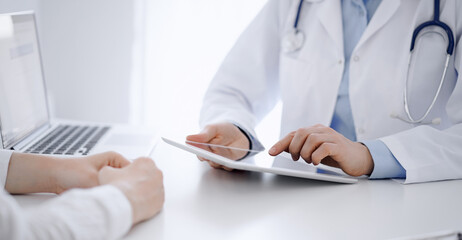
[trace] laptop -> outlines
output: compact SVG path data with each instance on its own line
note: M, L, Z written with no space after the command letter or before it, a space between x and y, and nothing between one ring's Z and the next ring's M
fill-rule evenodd
M68 120L51 119L47 100L48 100L44 78L34 12L23 12L10 14L0 14L0 134L0 148L5 149L12 149L18 152L67 156L81 156L108 151L116 151L130 159L142 156L148 156L153 149L157 139L154 133L143 128L126 125L91 123Z
M275 157L270 156L267 152L263 151L258 152L254 151L247 157L243 159L237 160L230 159L212 152L204 149L214 149L218 151L215 152L225 152L232 150L236 151L243 150L247 152L248 150L210 144L199 143L195 142L180 143L179 141L162 137L163 141L173 146L209 160L220 165L233 169L248 171L270 173L278 175L324 181L340 183L357 183L359 179L348 176L339 169L323 165L314 166L306 163L302 160L294 161L285 153L279 155ZM216 148L221 148L220 151Z

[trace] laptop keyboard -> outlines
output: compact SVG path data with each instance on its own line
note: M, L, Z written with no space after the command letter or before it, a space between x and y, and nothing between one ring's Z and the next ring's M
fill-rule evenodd
M45 154L66 155L88 155L89 152L111 127L105 126L90 126L60 125L25 151L28 153Z

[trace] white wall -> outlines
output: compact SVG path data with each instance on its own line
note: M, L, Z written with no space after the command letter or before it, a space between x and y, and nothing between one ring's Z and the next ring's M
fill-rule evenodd
M26 0L16 1L0 0L0 12L20 11L34 9L37 13L37 19L46 80L51 102L51 109L56 117L96 121L127 122L136 120L137 112L132 106L136 104L136 95L140 91L132 87L140 87L140 83L131 84L132 81L141 81L142 65L138 61L143 58L139 39L142 38L143 32L137 30L142 18L140 8L144 0L121 1L105 0Z
M147 1L147 17L146 82L146 104L144 113L148 123L158 127L162 134L179 138L198 131L198 118L204 92L225 56L241 33L260 10L267 0L175 0L163 1ZM262 124L256 131L267 146L278 139L280 106Z
M18 1L4 0L0 0L0 13L4 13L22 11L27 10L36 9L37 7L38 0L24 0Z

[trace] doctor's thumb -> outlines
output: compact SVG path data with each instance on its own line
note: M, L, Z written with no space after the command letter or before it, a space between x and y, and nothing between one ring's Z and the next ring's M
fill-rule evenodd
M192 141L196 142L207 143L216 137L216 128L213 126L207 126L200 132L202 133L187 136L186 139L188 141Z
M209 140L208 134L206 133L200 133L198 134L190 135L186 137L186 140L189 141L196 142L207 143Z

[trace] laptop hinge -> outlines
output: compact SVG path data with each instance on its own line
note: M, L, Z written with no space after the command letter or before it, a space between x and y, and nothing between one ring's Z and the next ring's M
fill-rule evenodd
M50 124L45 124L41 127L40 127L28 136L16 144L10 149L15 150L21 150L26 146L28 145L34 140L45 132L50 129Z

